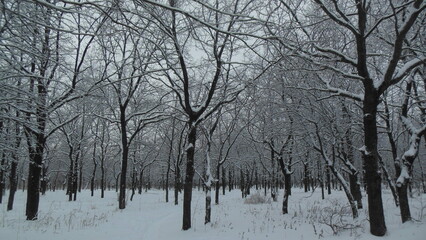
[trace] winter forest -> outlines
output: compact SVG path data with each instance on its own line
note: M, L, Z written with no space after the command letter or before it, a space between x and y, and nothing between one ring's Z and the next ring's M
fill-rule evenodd
M426 228L426 3L422 0L268 0L102 0L0 0L0 239L7 239L303 239L424 239Z

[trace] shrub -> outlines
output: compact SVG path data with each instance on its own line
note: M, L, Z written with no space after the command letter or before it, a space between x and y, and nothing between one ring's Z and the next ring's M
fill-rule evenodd
M245 199L244 204L257 204L270 203L270 199L262 195L258 192L251 195L250 195Z

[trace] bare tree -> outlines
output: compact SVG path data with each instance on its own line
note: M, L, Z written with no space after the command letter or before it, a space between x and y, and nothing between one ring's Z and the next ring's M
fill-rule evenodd
M314 65L316 70L322 70L322 73L330 72L339 78L334 78L329 75L317 74L326 87L316 90L328 92L333 96L344 96L362 102L364 134L364 145L362 149L368 197L368 206L370 221L370 231L373 235L382 236L386 233L381 191L380 158L377 147L377 112L380 102L380 98L389 88L408 76L413 69L424 63L425 57L414 48L409 51L402 51L407 47L406 40L414 36L419 29L419 17L426 7L424 1L418 0L396 6L391 2L385 1L375 2L364 0L357 0L350 2L314 0L313 11L319 11L323 14L305 15L305 6L299 2L288 4L284 1L280 1L280 6L287 13L288 18L280 18L284 21L288 20L292 21L290 26L301 30L284 36L280 34L283 29L275 23L268 25L269 32L278 38L280 45L296 54L301 58ZM300 42L302 38L308 41L306 47L300 48ZM329 32L330 24L336 27L341 32ZM381 54L375 54L379 45ZM306 25L306 16L310 24ZM368 44L371 42L380 42L377 44ZM374 14L369 14L373 11L379 11ZM349 40L344 42L340 39Z
M164 72L164 76L168 81L163 81L178 97L181 109L185 115L188 133L185 149L187 157L184 188L183 221L182 229L187 231L191 226L191 205L194 170L194 156L197 137L197 129L198 125L225 104L233 101L242 90L239 85L226 82L228 78L223 76L225 63L232 60L236 39L229 34L222 32L229 32L238 27L238 14L248 6L235 2L225 4L216 0L212 6L200 2L200 11L189 14L181 8L179 1L169 0L169 6L150 1L144 1L152 6L150 11L151 15L165 35L167 45L163 49L163 53L166 57L166 64L170 71ZM189 55L185 52L187 47L192 44L200 47L200 53L208 59L202 67L197 63L190 60ZM224 9L232 7L232 14L224 14L219 9ZM171 10L165 17L164 9ZM206 26L205 22L214 22ZM192 72L199 67L200 71ZM204 14L205 10L212 14ZM196 20L199 24L195 24L192 20Z

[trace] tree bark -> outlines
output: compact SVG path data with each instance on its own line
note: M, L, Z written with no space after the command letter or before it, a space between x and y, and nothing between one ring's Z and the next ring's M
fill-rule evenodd
M195 151L196 133L196 127L194 122L190 121L189 123L188 145L186 146L187 158L186 167L186 171L184 187L183 210L183 221L182 230L188 230L191 226L191 206L192 194L194 170L194 155Z
M291 173L287 170L289 169L284 169L284 180L285 178L284 191L283 201L282 212L283 214L287 214L288 212L288 199L290 194L291 184Z
M10 183L10 187L8 200L7 211L9 211L13 209L14 199L15 193L17 189L17 177L16 173L18 162L18 158L15 152L12 156L12 160L10 174L9 179Z
M363 108L364 118L363 116L365 150L363 153L363 157L366 183L368 198L368 206L370 221L370 232L376 236L383 236L386 232L386 227L382 199L381 178L379 164L379 156L377 148L377 119L376 121L377 113L377 108L379 101L378 94L371 80L371 86L365 86L365 92Z
M407 191L408 185L406 184L402 184L402 185L397 187L398 197L399 195L400 210L402 223L404 223L408 221L411 221L411 214L409 206L408 196Z
M181 177L180 168L178 164L176 165L175 174L174 192L174 204L177 205L178 205L179 200L178 199L179 193L181 190L181 185L180 181Z
M220 183L218 180L215 184L215 203L216 205L219 204L219 197L220 187ZM219 179L220 175L220 164L218 163L216 167L216 178ZM226 186L223 186L223 190L225 187ZM223 180L223 175L222 177L222 182ZM220 161L220 160L221 159L217 160ZM224 174L224 172L221 173Z
M44 139L39 136L36 148L30 152L30 158L28 178L27 196L26 213L26 220L38 220L38 213L40 194L40 181L41 169L43 160L44 144Z
M127 135L127 125L125 111L125 107L121 106L120 107L120 116L121 136L122 154L120 183L119 192L119 209L124 209L126 206L125 200L126 188L127 166L128 164L128 159L129 149Z
M3 150L1 163L0 166L0 204L2 203L3 197L3 193L5 189L5 181L4 172L6 168L6 158L4 150Z
M328 166L326 166L326 172L327 188L327 192L329 196L331 193L331 177L330 170Z

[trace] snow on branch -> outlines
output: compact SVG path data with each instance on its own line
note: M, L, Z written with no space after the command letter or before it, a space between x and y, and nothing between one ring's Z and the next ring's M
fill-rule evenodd
M359 147L359 151L365 156L367 156L371 155L371 152L367 150L366 146L365 145L360 148Z
M358 94L342 89L331 86L330 81L323 79L318 73L317 76L326 86L326 88L325 89L321 89L313 88L313 90L317 90L319 91L333 93L332 95L327 97L328 98L335 96L340 96L352 99L358 101L363 101L364 97L362 94Z
M423 63L426 63L426 57L419 57L421 58L416 58L411 60L406 63L400 68L399 68L394 76L392 81L398 81L408 74L410 70L411 70L415 67Z
M409 146L408 150L405 151L401 159L402 163L401 168L401 172L396 182L396 186L400 187L407 182L410 178L409 169L411 168L414 161L418 154L421 137L426 131L426 123L420 128L416 128L409 119L404 116L401 116L401 120L410 133Z
M358 31L343 13L341 13L339 9L336 6L336 9L342 17L340 17L331 12L330 9L327 8L321 0L314 0L327 15L329 17L335 22L340 25L346 28L356 35L359 34Z
M336 56L339 57L342 62L348 63L355 67L356 67L357 63L356 59L354 59L341 52L331 48L319 47L321 46L314 45L315 48L319 51L324 53L328 53Z
M403 79L407 74L410 71L415 67L419 65L426 60L425 57L416 58L416 60L412 60L406 63L397 71L397 67L398 63L402 58L402 53L405 40L406 40L407 34L414 24L421 12L426 9L426 5L424 0L414 0L409 8L409 11L407 12L406 19L397 31L395 41L393 44L393 53L386 70L382 81L377 82L375 86L381 94L385 91L392 85L397 83Z

